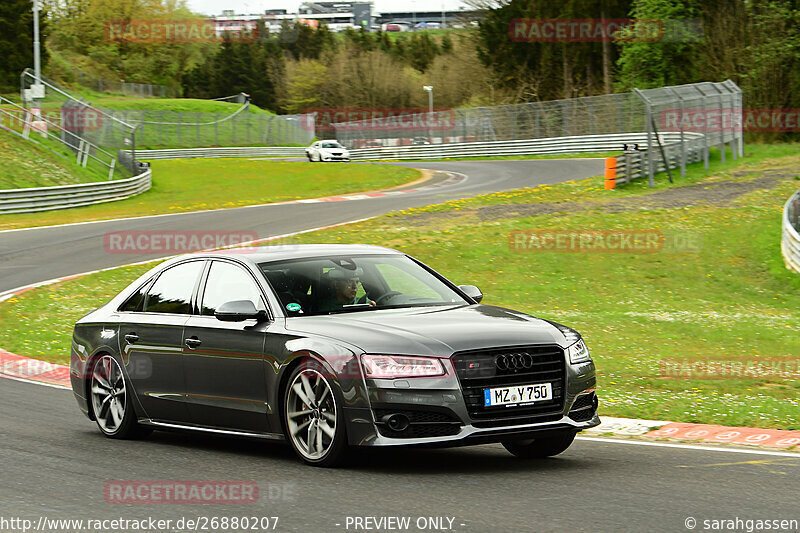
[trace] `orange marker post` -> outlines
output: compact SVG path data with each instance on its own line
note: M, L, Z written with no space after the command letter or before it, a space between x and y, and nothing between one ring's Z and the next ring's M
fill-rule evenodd
M607 190L614 189L616 186L616 171L617 161L616 157L607 157L605 160L605 183L604 188Z

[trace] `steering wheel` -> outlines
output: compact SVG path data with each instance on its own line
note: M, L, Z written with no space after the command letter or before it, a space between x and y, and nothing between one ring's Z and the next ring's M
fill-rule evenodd
M397 291L390 291L382 295L375 300L376 306L382 305L382 303L386 300L390 299L392 297L402 294L401 292Z

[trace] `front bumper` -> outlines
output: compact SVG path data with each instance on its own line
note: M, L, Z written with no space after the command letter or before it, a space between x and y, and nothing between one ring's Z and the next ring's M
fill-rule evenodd
M452 447L500 442L504 440L515 439L535 438L551 433L568 431L577 432L600 425L601 421L596 411L591 420L584 422L576 422L566 416L557 421L520 425L512 425L488 428L478 428L470 424L461 427L457 434L450 436L446 436L415 438L398 438L386 437L374 430L370 430L366 427L370 421L365 415L362 419L363 425L351 419L348 428L351 444L361 446L417 446ZM353 430L355 426L361 430L362 438L354 439Z
M417 378L406 380L365 380L370 407L348 408L346 412L349 444L359 446L405 446L410 445L455 446L493 442L516 438L532 438L543 433L571 431L578 432L599 425L600 419L597 413L596 376L594 364L590 361L579 365L566 365L564 380L563 403L544 413L531 414L522 408L511 408L505 411L498 411L497 416L474 415L468 406L459 380L453 372L439 378ZM407 429L396 432L389 427L388 415L394 413L405 414L410 423Z

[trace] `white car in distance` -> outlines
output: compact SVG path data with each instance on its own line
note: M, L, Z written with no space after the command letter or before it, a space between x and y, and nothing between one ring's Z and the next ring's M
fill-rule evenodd
M312 143L306 150L307 159L312 162L329 161L350 161L350 155L347 149L335 140L323 140Z

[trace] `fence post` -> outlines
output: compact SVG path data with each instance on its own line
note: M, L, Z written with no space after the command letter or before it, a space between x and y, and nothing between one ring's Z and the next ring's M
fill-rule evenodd
M741 89L736 85L737 103L737 108L739 113L738 134L739 153L741 157L744 157L743 148L743 124L744 120L743 99L743 94Z
M626 151L625 156L625 183L628 184L632 181L632 159L631 154Z
M647 148L648 162L647 166L648 178L648 184L650 187L654 187L653 148L653 139L654 133L652 130L652 110L650 102L640 90L634 88L633 90L636 95L641 99L645 106L645 113L647 140Z

